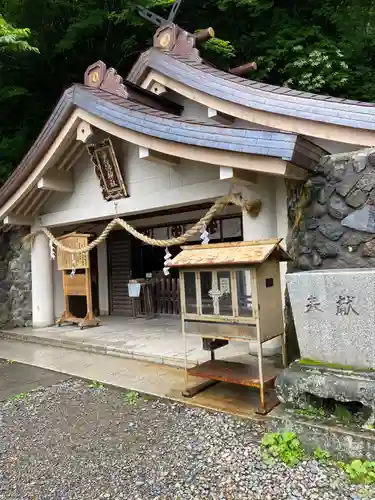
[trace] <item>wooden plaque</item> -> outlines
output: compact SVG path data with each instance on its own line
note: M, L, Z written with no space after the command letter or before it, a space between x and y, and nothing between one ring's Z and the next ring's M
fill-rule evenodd
M87 148L89 154L100 182L103 196L106 201L116 200L117 199L127 197L128 195L117 160L111 140L108 138L101 143L88 145Z
M58 269L62 271L64 270L79 269L89 269L89 257L88 253L77 254L73 256L73 254L57 249L57 259ZM88 239L89 235L85 234L71 233L72 234L65 235L57 239L65 246L70 248L77 249L85 247L88 243Z

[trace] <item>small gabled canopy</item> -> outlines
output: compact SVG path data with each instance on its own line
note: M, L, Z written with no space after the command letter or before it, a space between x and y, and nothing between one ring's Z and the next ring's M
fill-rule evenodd
M157 71L170 78L205 93L233 103L237 103L247 107L278 114L361 129L375 130L375 104L294 90L287 87L280 87L232 75L216 68L201 60L197 61L185 56L179 56L164 53L154 48L148 52L148 57L139 60L138 64L129 75L129 79L140 84L141 80L138 75L145 75L145 67Z
M372 147L374 143L375 121L375 104L301 91L282 86L276 86L238 76L233 72L226 72L216 68L201 58L195 41L196 37L172 23L159 28L154 37L154 46L142 54L129 73L128 80L150 90L159 85L166 91L171 90L225 115L238 118L272 128L349 144L355 144ZM163 44L163 40L168 40L168 44Z
M183 247L182 252L169 262L169 267L187 268L248 265L258 265L270 258L276 259L278 261L287 261L292 259L280 245L281 239L274 239L270 240L265 240L238 242L188 246Z

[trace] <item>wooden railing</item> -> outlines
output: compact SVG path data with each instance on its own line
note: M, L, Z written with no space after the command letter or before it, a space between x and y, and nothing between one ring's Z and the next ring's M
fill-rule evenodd
M161 314L180 315L180 303L179 278L163 277L164 278L157 279L153 285L153 291L154 309L156 314Z

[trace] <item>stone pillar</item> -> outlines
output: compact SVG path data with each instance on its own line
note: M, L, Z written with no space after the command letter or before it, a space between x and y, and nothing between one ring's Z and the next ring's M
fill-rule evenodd
M98 253L98 271L99 293L99 304L100 316L107 315L109 314L109 306L108 283L108 269L107 246L107 241L106 241L98 245L97 249Z
M32 283L32 317L33 327L44 327L54 325L54 299L52 262L50 258L49 242L47 237L43 234L38 234L35 238L32 248L31 255Z
M254 190L243 189L242 193L245 198L253 199L256 197L260 197L262 201L262 208L257 218L252 217L245 211L243 211L243 237L244 241L264 239L272 239L278 237L278 226L277 219L275 179L271 177L259 179L259 183L256 185ZM263 356L271 356L281 352L281 339L277 338L266 342L263 346ZM251 354L257 354L257 344L251 341L249 350Z

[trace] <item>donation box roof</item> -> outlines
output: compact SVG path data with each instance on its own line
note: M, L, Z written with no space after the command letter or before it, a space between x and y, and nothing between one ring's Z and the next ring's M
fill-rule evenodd
M283 261L290 260L290 256L287 253L280 245L281 239L275 239L271 240L264 240L240 242L229 243L207 244L182 247L182 251L174 258L170 261L169 266L182 268L187 267L226 266L251 265L260 264L269 258L272 257L279 261Z

